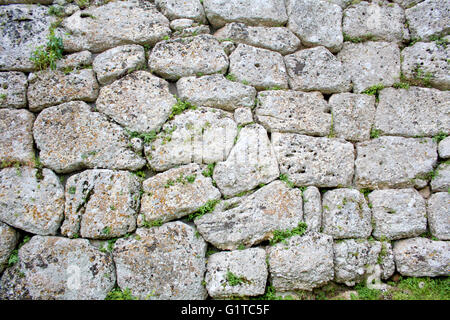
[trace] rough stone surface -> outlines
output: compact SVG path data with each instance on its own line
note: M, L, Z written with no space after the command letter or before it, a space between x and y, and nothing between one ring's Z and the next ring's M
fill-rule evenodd
M368 238L371 234L372 230L371 221L371 212L362 193L355 189L336 189L325 192L322 203L323 211L322 232L331 236L335 239L356 238Z
M235 203L229 201L228 205L218 209L212 213L204 215L194 220L199 232L204 239L218 248L226 250L232 250L236 249L241 245L249 247L262 241L272 238L274 230L286 230L295 228L303 220L302 199L300 190L296 189L289 189L284 182L276 181L268 185L263 187L252 194L246 197L242 201Z
M204 23L206 22L204 10L200 0L186 0L182 1L174 0L155 0L155 3L158 9L168 18L172 20L174 19L185 18L191 19L200 22Z
M87 67L92 65L92 53L89 51L85 50L85 51L78 52L66 55L61 58L61 59L56 61L56 68L59 69L65 69L78 68L82 68Z
M230 56L230 62L229 73L234 75L238 81L250 84L258 90L268 89L274 87L278 87L284 89L288 89L288 81L285 64L283 60L283 56L279 53L268 50L255 47L240 43Z
M425 0L393 0L393 2L398 4L402 6L403 8L407 9L412 7Z
M162 41L156 44L151 53L149 59L149 68L155 73L166 79L173 80L177 80L182 77L219 73L225 73L228 67L228 58L220 44L214 36L202 34L197 36L182 38L171 40Z
M427 201L427 210L428 222L431 233L433 236L441 240L450 240L450 194L447 192L439 192L432 195Z
M255 296L264 294L268 274L266 262L266 253L264 249L260 248L250 248L250 249L231 251L232 252L222 252L211 255L208 259L207 270L205 277L206 285L209 295L213 298L227 298L235 296ZM227 280L229 276L230 272L241 279L241 283L237 284L230 284Z
M405 10L406 17L411 34L411 38L418 38L424 40L428 40L433 36L445 35L450 32L450 5L448 1L444 0L426 0L410 8Z
M144 222L167 221L176 219L192 213L209 201L220 199L221 195L219 191L213 186L211 177L204 177L201 169L198 164L190 164L177 168L171 169L163 173L158 174L148 179L143 182L143 192L140 211L141 214L138 219L138 225L142 226Z
M313 186L311 186L302 191L303 202L304 220L307 225L309 231L319 232L322 224L322 205L321 196L320 192L318 188Z
M10 255L16 246L19 240L20 235L15 229L4 223L0 221L0 274L5 269L8 264L8 262Z
M432 277L439 276L448 276L449 274L448 268L450 261L450 242L446 241L435 241L420 237L396 241L393 247L395 262L397 270L401 275L406 276L421 277L428 276Z
M355 182L359 187L368 188L401 188L414 186L422 180L424 180L424 176L432 170L437 160L436 143L429 138L422 138L418 139L398 137L381 137L376 139L364 142L357 143L356 148L357 157L355 161Z
M0 108L20 108L25 107L26 103L27 78L23 73L19 72L0 72Z
M448 137L439 142L438 149L439 155L440 157L445 159L450 158L450 137Z
M101 112L109 116L118 123L132 131L145 132L156 131L160 129L171 113L173 105L177 102L174 96L170 93L168 82L153 75L146 71L136 71L108 85L101 88L96 104L97 109Z
M138 170L144 166L145 160L128 148L128 138L121 127L109 121L100 113L92 112L87 104L83 102L69 102L43 110L36 119L33 129L34 138L37 146L40 151L40 157L43 164L57 172L70 172L85 168L97 168L119 169Z
M372 206L373 236L378 239L394 240L415 237L425 232L427 227L426 208L425 199L414 189L388 189L384 190L376 190L370 193L368 197Z
M228 80L222 75L206 75L208 76L196 77L187 77L179 79L176 85L177 87L178 95L182 100L187 101L194 105L208 107L219 108L228 111L233 111L237 108L242 107L251 107L255 104L256 90L252 87L241 83Z
M129 72L144 67L146 63L145 56L145 52L143 47L138 45L125 45L110 49L98 55L93 62L93 69L95 72L99 83L103 85L109 84Z
M254 124L243 127L238 134L238 138L226 161L217 163L213 176L221 192L226 196L230 196L235 195L241 192L250 190L259 185L268 183L279 177L279 172L277 160L266 131L261 125Z
M205 259L207 244L201 237L196 237L194 228L184 223L176 221L167 223L160 227L146 228L137 229L135 238L119 239L114 246L113 254L117 272L117 284L121 289L129 288L133 296L143 299L180 300L192 300L205 299L207 295L206 290L202 284L203 277L206 270Z
M442 163L436 168L435 173L436 171L436 176L432 178L431 182L430 184L433 191L433 192L440 191L445 191L443 192L450 190L450 162L448 163Z
M253 122L253 119L252 110L249 108L242 107L240 108L235 109L234 114L234 119L237 125L239 126L243 126L249 124Z
M303 92L276 90L263 91L258 94L258 105L255 111L255 117L268 131L289 132L313 135L324 136L329 134L331 127L331 114L329 114L329 106L321 93L317 92L307 93Z
M19 250L19 262L13 267L6 270L0 282L0 299L17 300L29 299L38 300L104 300L108 292L115 286L115 271L114 264L110 255L102 253L85 239L70 239L52 236L35 236Z
M304 290L310 291L315 288L322 286L333 279L334 274L333 263L333 241L330 236L318 233L311 232L303 236L296 236L286 239L287 244L282 242L267 248L270 278L273 286L277 291Z
M272 142L276 156L278 160L281 174L287 174L290 180L297 186L305 186L313 185L319 187L333 187L350 185L352 181L354 169L354 149L352 144L340 139L333 139L322 137L312 137L304 135L289 133L282 133L274 132L272 135Z

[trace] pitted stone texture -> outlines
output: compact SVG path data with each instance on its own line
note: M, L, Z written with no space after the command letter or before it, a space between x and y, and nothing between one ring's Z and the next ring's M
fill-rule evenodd
M426 0L409 9L405 10L406 17L411 35L411 39L417 39L428 40L434 36L445 35L450 32L450 3L446 0Z
M209 295L213 298L229 298L235 296L256 296L264 294L268 274L266 262L266 253L264 249L260 248L250 248L250 249L231 251L232 252L220 252L212 255L208 258L207 271L205 277L206 285ZM227 274L230 272L239 278L243 281L237 285L231 284L227 281Z
M284 1L282 0L204 0L203 5L205 9L206 15L209 21L215 28L219 28L223 26L228 22L240 22L249 25L276 26L286 24L287 18Z
M30 111L39 111L47 107L75 100L81 100L90 102L95 100L98 95L98 84L93 70L87 69L73 71L67 75L61 71L56 71L46 70L29 75L29 84L27 94Z
M336 52L340 50L342 46L343 40L341 21L342 21L342 7L327 1L307 0L286 0L286 6L289 19L288 24L288 28L294 32L300 39L304 45L311 46L323 46L332 52Z
M256 118L268 131L289 132L321 136L329 135L331 126L331 114L329 114L329 107L321 92L314 92L308 93L293 91L271 90L269 91L263 91L258 94L258 105L255 111Z
M211 214L207 214L194 220L198 230L204 239L218 248L225 250L234 250L242 245L249 247L262 241L272 238L274 230L286 230L295 228L303 220L302 199L300 189L289 189L284 182L276 181L268 185L263 187L252 194L237 202L230 201L227 206L222 207L221 211L217 210Z
M438 191L445 191L443 192L450 190L450 162L446 163L442 163L436 168L435 173L436 171L436 176L432 178L431 182L430 184L433 191L433 192Z
M320 192L318 188L313 186L311 186L302 191L303 202L304 220L307 225L307 230L312 231L319 232L322 224L322 205L321 196Z
M105 116L97 112L92 112L86 103L78 101L66 103L43 110L39 115L34 123L33 132L36 143L39 150L42 163L47 167L61 173L71 172L85 168L97 168L118 169L137 170L145 166L145 160L128 148L128 138L124 130L118 125L108 121Z
M32 131L33 123L35 119L34 115L26 110L4 109L0 109L0 163L5 164L20 163L32 165L34 159L33 138Z
M185 0L181 1L177 0L154 0L157 7L165 16L171 20L182 18L186 18L194 20L202 23L206 23L205 13L202 5L200 0Z
M114 264L110 255L102 253L85 239L70 239L52 236L33 236L29 242L22 246L19 252L19 262L11 268L6 269L0 283L0 299L21 300L25 299L40 300L104 300L108 292L115 286L115 271Z
M438 146L439 156L442 158L446 159L450 158L450 137L447 137L440 142Z
M259 124L251 124L242 128L238 134L238 138L226 161L217 163L215 168L213 177L223 195L228 196L236 195L241 192L250 190L261 184L266 184L274 180L279 177L279 172L277 160L274 151L267 134L266 130Z
M132 131L145 132L156 131L160 129L169 116L173 106L177 101L170 92L168 82L155 76L148 72L144 71L136 71L108 85L101 88L96 104L97 109L101 112L109 116L118 123Z
M51 235L56 234L63 218L64 206L64 193L63 188L57 176L49 169L42 169L43 180L37 180L37 170L29 167L23 167L21 168L6 168L0 171L0 213L0 221L12 226L34 234L47 235Z
M296 236L286 239L287 244L282 242L267 248L268 257L269 271L272 285L278 291L305 290L310 291L317 287L322 286L333 279L334 274L333 263L333 242L332 237L319 233L311 232L303 236Z
M203 277L206 270L205 259L207 244L201 237L196 237L194 228L184 223L176 221L167 223L159 227L137 229L136 234L137 238L119 239L114 246L113 255L117 270L117 285L123 289L129 288L132 294L140 299L183 300L198 300L205 299L207 295L206 290L202 284Z
M229 81L222 75L208 75L197 78L198 77L189 77L181 78L176 84L179 98L183 100L195 105L208 107L219 108L228 111L233 111L237 108L242 107L251 107L255 104L256 91L253 87L237 82Z
M20 235L15 229L4 223L0 221L0 274L5 269L8 264L8 262L10 255L15 248L19 240Z
M398 272L403 276L422 277L448 276L449 272L448 267L450 263L450 242L446 241L434 241L429 239L418 237L419 238L414 238L396 241L393 248L396 267Z
M385 190L376 190L370 193L368 197L372 206L373 236L378 239L396 240L404 238L408 238L415 237L425 232L427 227L426 208L425 201L416 189L387 189Z
M356 238L368 238L370 235L372 230L371 221L371 212L362 193L355 189L335 189L326 192L323 196L323 219L322 224L323 230L322 232L331 236L335 239Z
M405 35L404 31L405 27L405 14L403 9L397 4L377 3L363 1L351 6L344 11L343 18L343 33L349 37L354 38L370 40L381 40L389 42L394 42L401 43Z
M71 237L80 236L84 238L99 239L108 239L122 236L135 230L137 213L139 202L140 183L137 177L126 171L117 171L102 169L98 170L87 170L72 176L66 181L65 204L65 220L61 228L61 233L66 236Z
M432 170L437 160L436 143L429 138L422 138L418 139L398 137L382 137L365 142L361 142L356 145L357 157L355 163L355 181L357 185L362 188L404 188L414 186L424 180L424 176Z
M351 141L357 141L368 140L370 137L370 132L374 121L376 109L375 106L375 97L370 95L346 93L332 95L329 100L329 105L333 115L333 131L336 136Z
M180 19L176 19L171 21L170 24L170 28L174 31L181 31L184 29L192 27L196 25L195 21L191 19L181 18Z
M27 79L23 73L19 72L0 72L0 108L22 108L26 106L26 101Z
M393 0L393 2L398 4L402 6L403 8L407 9L412 7L425 0Z
M168 19L164 16L152 5L147 8L138 7L137 3L129 1L127 2L120 1L116 2L110 2L104 5L96 7L91 7L81 11L77 11L69 17L64 19L62 25L63 41L64 49L71 52L84 50L88 50L92 52L100 52L117 46L134 43L145 45L153 45L171 33Z
M145 52L143 47L139 45L125 45L110 49L98 55L93 62L93 69L97 76L99 83L103 85L109 84L129 72L143 67L146 65Z
M196 36L163 41L159 42L153 49L150 55L148 65L153 72L166 79L173 80L177 80L182 77L193 76L199 74L204 74L225 73L229 64L228 58L218 40L212 35L203 34Z
M157 221L164 222L176 219L192 213L209 201L220 199L221 195L219 191L213 186L211 177L203 177L201 167L197 164L190 164L177 168L171 169L163 173L158 174L148 179L143 182L143 194L141 200L140 214L138 218L138 225L141 226L146 222L152 222Z
M334 242L334 259L335 281L338 283L343 283L348 286L353 286L358 283L362 282L371 274L370 269L374 267L380 269L380 275L383 280L388 279L395 272L394 258L391 244L388 242L370 241L358 239L348 239Z
M397 45L393 43L383 42L378 42L368 41L370 42L356 43L346 42L341 50L338 54L338 58L342 61L345 71L350 75L353 85L353 92L360 93L369 88L375 85L381 84L388 87L399 81L400 77L400 51Z
M427 201L427 210L428 222L431 233L433 236L441 240L450 240L450 193L446 192L439 192L432 195Z
M56 61L56 65L57 69L76 68L81 68L92 65L92 53L89 51L85 50L85 51L78 52L67 55L60 59Z
M243 126L249 124L253 122L253 119L252 110L249 108L242 107L240 108L235 109L234 114L234 119L237 125L239 126Z
M239 44L230 56L230 64L229 73L234 75L238 81L247 83L253 86L258 90L268 89L272 87L279 87L283 89L288 89L288 77L287 77L285 64L283 60L283 56L279 53L264 49L258 48L244 44Z
M402 72L406 79L414 81L421 77L431 74L429 82L433 87L443 90L450 90L450 66L448 62L450 55L450 47L446 45L439 45L434 42L418 42L412 46L404 48L401 53L402 57ZM419 69L422 74L417 74Z
M210 34L211 32L209 25L198 25L198 24L191 27L186 28L179 31L175 31L172 35L172 37L185 37L194 36L202 34Z
M0 43L0 70L8 70L31 71L35 69L33 63L30 59L33 51L38 47L46 43L50 25L57 19L53 16L48 15L48 8L44 6L21 4L14 4L0 7L0 24L2 27L0 30L0 37L2 40Z
M297 186L333 187L350 185L352 182L354 167L354 149L352 144L341 139L333 139L322 137L312 137L304 135L289 133L282 133L274 132L272 135L272 142L279 164L281 174L287 174L290 180Z
M329 51L324 47L320 46L314 48L302 50L284 57L289 78L289 82L290 88L294 90L313 91L320 91L329 94L337 92L341 92L350 91L351 88L350 77L344 69L343 64Z
M238 43L242 43L253 46L279 52L283 55L289 54L295 52L300 47L301 43L299 39L289 29L282 27L255 27L247 26L242 23L230 23L215 33L214 36L221 40L231 40Z

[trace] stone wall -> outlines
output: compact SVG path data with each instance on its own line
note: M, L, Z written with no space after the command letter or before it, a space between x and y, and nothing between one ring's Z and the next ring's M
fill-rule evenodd
M416 277L449 276L450 254L450 123L450 45L450 1L442 0L349 1L345 0L169 0L139 1L0 0L0 299L104 299L109 292L123 291L141 299L195 299L261 296L270 288L280 295L319 288L331 282L353 286L370 277L385 281L396 275Z

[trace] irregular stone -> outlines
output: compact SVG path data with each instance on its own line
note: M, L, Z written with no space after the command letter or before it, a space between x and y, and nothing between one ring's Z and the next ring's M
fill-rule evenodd
M157 7L165 16L171 20L182 18L188 18L202 23L206 23L205 13L202 5L200 0L186 0L182 1L174 0L154 0Z
M343 283L348 286L353 286L358 283L363 282L371 274L370 269L375 267L380 271L380 277L384 280L390 278L395 271L394 258L391 244L388 242L370 241L359 239L349 239L347 240L339 240L334 243L334 266L335 276L334 280L338 283Z
M245 44L239 44L230 56L230 63L229 74L234 75L239 82L243 82L252 85L258 90L262 90L274 87L278 87L284 89L288 89L288 80L286 72L286 68L281 54L270 50L253 47Z
M148 64L151 70L155 73L166 79L173 80L177 80L182 77L218 73L225 73L228 67L228 58L220 44L214 36L203 34L196 36L163 41L156 44L150 55Z
M233 41L222 41L221 44L222 47L225 52L228 56L236 49L236 47Z
M333 132L337 137L352 141L357 141L368 140L370 137L370 132L374 121L376 109L375 106L375 96L362 94L343 93L332 95L329 100L329 105L332 111L333 117Z
M370 193L368 197L372 206L373 236L378 239L396 240L398 239L415 237L425 232L427 227L426 208L424 198L414 189L387 189L385 190L376 190Z
M15 229L4 223L0 221L0 272L1 274L8 264L9 257L19 241L20 235Z
M321 196L320 192L318 188L313 186L309 186L302 193L303 202L304 220L307 225L309 231L319 232L322 224L322 205Z
M97 76L99 83L103 85L109 84L124 75L134 70L144 67L146 63L144 47L137 45L125 45L110 49L98 55L93 62L93 69Z
M427 210L428 222L431 233L433 236L441 240L450 240L450 193L446 192L439 192L434 194L427 200Z
M131 1L124 2L120 1L116 2L114 1L98 7L93 6L76 12L62 22L63 44L65 50L70 52L86 50L93 52L101 52L117 46L133 43L152 46L165 37L170 35L169 20L164 16L152 5L144 7L137 4L137 2Z
M368 238L371 234L372 229L371 222L371 212L362 193L355 189L336 189L325 192L323 196L323 211L322 232L331 236L335 239L356 238Z
M228 196L236 195L241 192L250 190L259 185L268 183L279 177L279 173L277 160L266 131L260 124L252 124L244 127L240 131L235 145L231 151L226 161L217 163L215 168L213 177L223 195Z
M398 4L402 6L403 8L407 9L412 7L425 0L392 0L393 2Z
M289 82L290 88L294 90L313 91L320 91L327 94L348 91L351 89L350 76L346 73L342 64L335 56L324 47L323 46L298 51L284 57L289 78Z
M177 83L178 96L183 100L195 105L208 107L219 108L228 111L233 111L237 108L242 107L251 107L255 104L256 91L253 87L237 82L229 81L222 75L208 75L197 78L198 77L189 77L181 78Z
M331 114L329 114L329 107L321 92L315 92L307 93L301 92L277 90L271 90L269 91L263 91L258 94L258 104L255 110L255 114L257 121L263 125L268 131L289 132L306 134L311 135L325 136L330 132L331 126Z
M406 17L411 34L411 38L414 39L430 40L430 38L434 36L445 35L450 32L450 5L448 1L444 0L426 0L410 8L405 10Z
M295 228L303 220L302 199L300 189L289 189L284 182L279 181L275 181L263 187L245 198L241 202L231 203L221 209L224 211L215 211L210 214L206 214L194 220L198 230L204 239L218 248L225 250L234 250L243 245L249 247L262 241L272 238L274 230L287 230Z
M26 106L26 101L27 79L23 73L19 72L0 72L0 108L22 108Z
M63 218L64 206L64 190L58 178L50 169L43 168L40 176L37 169L28 167L6 168L0 171L0 206L2 209L0 212L0 220L5 223L11 226L31 233L43 235L51 235L56 234Z
M74 100L95 101L98 95L98 85L93 70L87 69L83 69L74 71L68 74L57 70L54 71L50 70L41 71L30 75L27 95L29 107L31 111L40 111L47 107ZM42 94L44 92L47 94Z
M209 25L197 25L183 29L179 31L175 31L172 35L172 37L187 37L194 36L202 34L210 34L211 32Z
M214 28L218 28L222 27L228 22L240 22L249 25L278 26L287 22L287 18L284 1L282 0L249 0L245 1L239 0L204 0L203 4L208 20Z
M85 51L78 52L67 55L60 59L56 61L56 68L65 70L63 69L79 68L83 68L92 65L92 53L89 51L85 50Z
M205 299L207 295L206 290L202 284L204 274L206 270L205 259L207 244L201 237L196 237L194 228L184 223L178 221L164 224L160 227L144 228L137 229L135 238L131 237L127 239L122 238L117 241L114 247L113 254L117 270L117 284L121 289L129 288L132 295L140 299L183 300L196 300Z
M61 233L66 236L71 237L75 237L80 236L84 238L97 239L108 239L122 236L135 230L136 226L136 219L139 203L140 183L137 177L129 172L125 171L116 171L101 169L99 170L87 170L71 176L66 182L65 203L65 220L61 228Z
M194 26L195 24L194 20L190 19L182 18L178 19L176 19L171 21L170 24L170 28L174 31L181 31L184 29Z
M253 122L253 117L252 112L250 108L240 107L242 108L239 108L235 109L234 114L234 119L238 126L243 126L249 124Z
M0 24L2 27L0 30L0 37L2 40L0 43L0 70L8 70L31 71L35 68L30 58L34 50L38 47L46 43L50 25L57 19L54 16L48 15L48 8L44 6L24 4L15 4L0 7Z
M446 159L450 158L450 137L448 137L439 142L441 143L438 144L439 157Z
M124 130L118 125L108 121L106 117L100 113L91 111L86 103L79 101L75 101L44 109L39 115L34 123L33 132L36 143L39 150L42 163L47 167L61 173L71 172L85 168L96 168L137 170L145 166L145 160L128 148L128 138Z
M433 191L433 192L440 191L445 191L443 192L450 190L450 162L446 163L445 162L440 164L439 165L435 170L436 176L431 179L431 183L430 184Z
M421 78L429 77L429 83L434 87L443 90L450 90L450 66L448 62L450 55L450 47L436 44L435 42L417 42L412 46L404 48L401 53L402 57L402 63L401 67L404 77L409 80L414 81Z
M333 242L332 237L319 233L310 232L303 236L294 236L286 240L286 243L281 242L273 246L268 247L267 251L268 255L269 272L272 285L278 291L303 290L312 291L314 288L322 286L333 279L334 274L333 265Z
M398 137L382 137L368 141L357 143L356 148L357 157L355 163L355 181L357 186L361 188L404 188L414 186L421 180L426 180L425 177L433 168L437 160L436 143L428 138L423 138L419 139Z
M251 46L258 47L281 53L283 55L289 54L295 52L300 47L301 43L299 39L288 29L283 27L257 27L247 26L242 23L237 23L233 22L215 32L214 36L221 40L231 40L238 43L243 43Z
M333 139L322 137L313 137L297 134L272 132L272 144L279 163L281 173L288 175L289 179L297 186L308 186L313 185L319 187L333 187L351 185L353 176L354 166L354 150L352 144L341 139Z
M388 87L399 81L400 77L400 51L397 45L393 43L383 42L375 42L370 41L362 43L356 43L346 42L337 56L343 63L345 71L350 75L353 85L353 92L360 93L373 86L381 84Z
M249 249L215 253L208 258L207 269L205 277L206 285L209 295L213 298L228 298L236 296L256 296L264 294L268 273L265 259L267 254L263 248L251 248ZM240 279L239 283L230 283L229 280L230 273Z
M148 179L143 182L143 196L142 194L140 213L138 220L138 225L141 226L148 222L164 222L180 218L194 212L210 200L217 200L221 198L221 193L213 186L211 177L204 177L201 169L198 164L191 164L172 169L156 175Z
M116 278L114 264L110 255L101 252L85 239L70 239L52 236L35 236L18 251L19 262L6 270L0 282L0 299L17 300L29 299L36 300L104 300L107 294L114 286Z
M405 240L396 241L393 248L396 267L398 272L403 276L422 277L448 276L448 268L450 261L450 242L446 241L434 241L429 239L418 237L419 238L403 239Z
M200 107L193 110L191 109L181 114L174 117L174 119L164 125L162 131L157 136L155 141L150 145L145 145L145 152L149 164L154 171L164 171L179 165L191 163L192 162L208 164L214 163L225 160L233 147L234 140L237 134L237 127L230 113L217 109Z
M340 50L342 46L343 40L341 21L342 21L342 7L327 1L307 0L286 0L287 13L289 17L288 28L298 36L304 45L309 46L323 46L332 52L336 52Z
M168 82L153 75L146 71L136 71L108 85L101 88L96 104L97 109L101 112L109 116L121 125L133 131L143 132L158 131L168 118L172 110L177 101L174 96L170 93Z
M14 163L21 163L29 165L34 164L34 158L33 137L32 133L33 123L35 119L34 115L26 110L0 109L0 162L4 167Z

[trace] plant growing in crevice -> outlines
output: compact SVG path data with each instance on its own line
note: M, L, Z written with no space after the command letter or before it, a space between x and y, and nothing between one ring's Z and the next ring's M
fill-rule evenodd
M298 226L292 229L288 230L276 230L273 232L273 236L269 241L270 245L275 245L275 244L280 242L287 243L287 239L293 236L300 236L304 234L306 232L307 228L307 224L303 222L299 222Z

